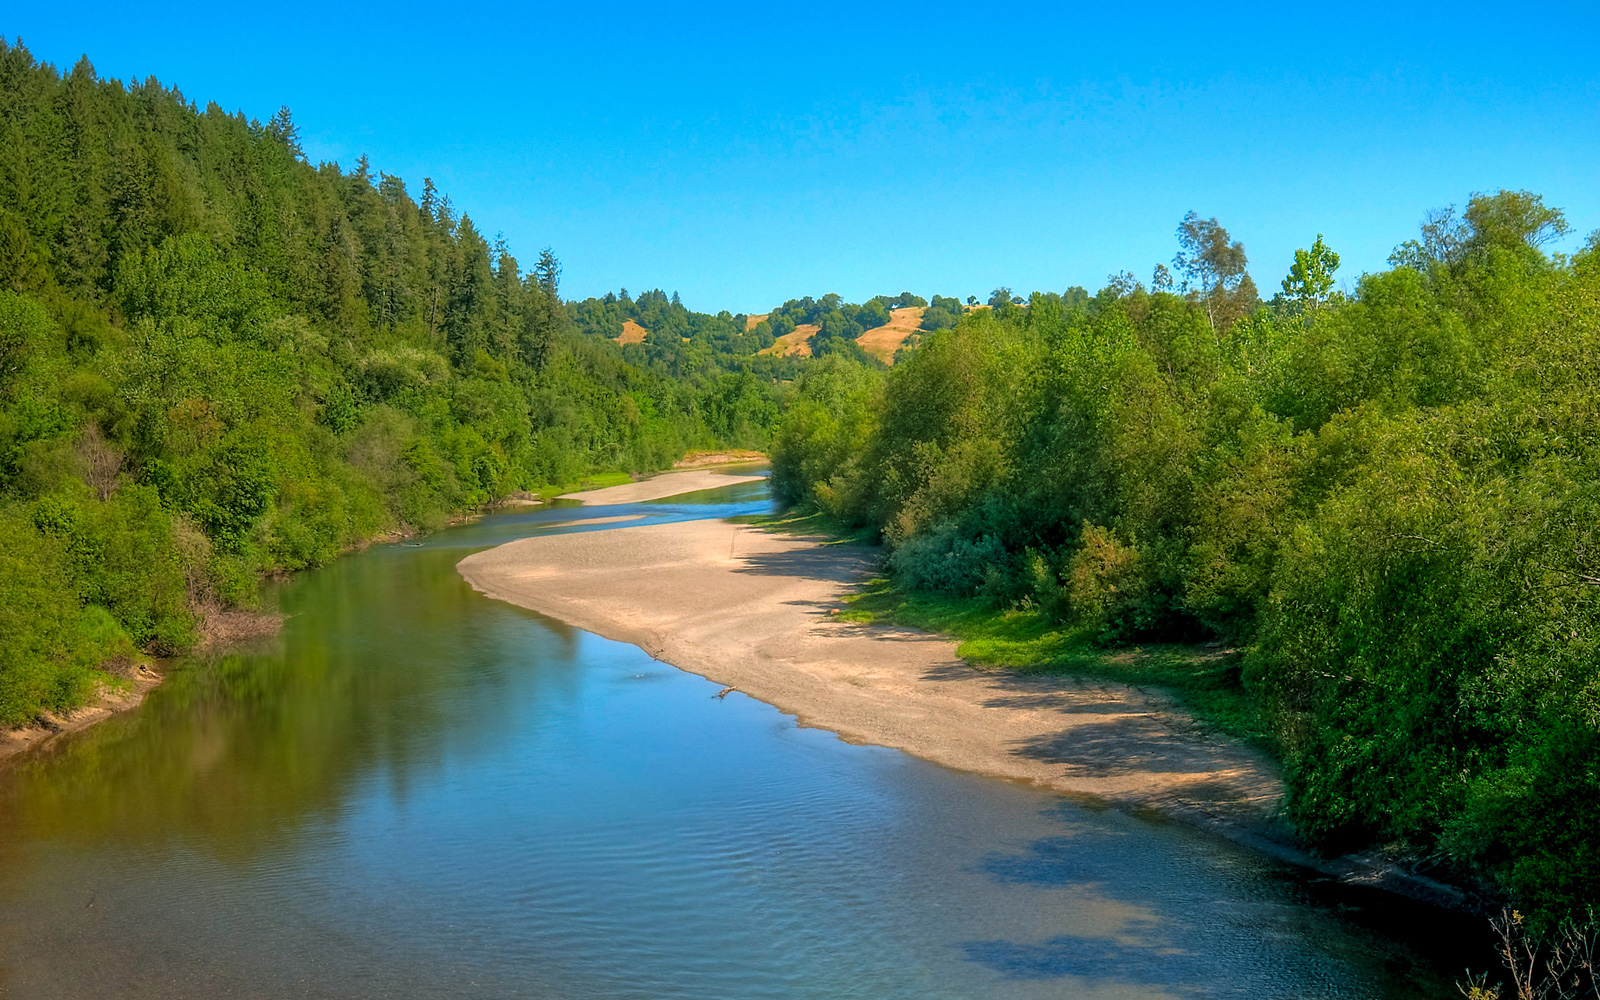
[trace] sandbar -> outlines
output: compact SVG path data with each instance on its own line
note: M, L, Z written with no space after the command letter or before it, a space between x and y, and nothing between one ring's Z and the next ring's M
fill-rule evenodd
M742 473L709 469L688 469L665 473L640 481L604 488L565 494L559 498L576 500L586 505L610 505L655 500L677 495L762 480L766 474L759 472Z
M978 669L963 661L949 638L903 628L842 622L830 614L874 569L874 551L722 521L702 520L526 538L469 556L457 568L471 585L488 596L532 609L606 637L637 644L651 655L794 714L801 724L829 729L848 741L893 747L953 768L1018 780L1126 807L1141 807L1260 829L1271 826L1282 802L1283 785L1274 761L1251 747L1205 731L1161 693L1055 676Z

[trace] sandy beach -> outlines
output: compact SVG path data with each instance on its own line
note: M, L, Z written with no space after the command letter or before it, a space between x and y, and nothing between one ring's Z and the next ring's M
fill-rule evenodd
M1283 785L1273 761L1245 745L1203 732L1183 710L1162 695L1117 685L976 669L957 657L953 640L909 630L840 622L829 615L873 569L871 551L719 521L696 521L527 538L472 555L458 565L465 579L486 595L532 609L607 637L637 644L653 656L792 713L805 725L829 729L848 741L891 746L950 767L1026 782L1124 807L1149 808L1207 826L1225 826L1258 835L1275 832ZM682 473L587 494L589 502L621 503L677 486L704 488L694 474Z

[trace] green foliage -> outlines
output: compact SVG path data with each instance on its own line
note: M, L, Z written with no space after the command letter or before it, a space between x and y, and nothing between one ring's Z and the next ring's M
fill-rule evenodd
M154 80L129 85L97 79L86 59L65 76L1 39L0 46L0 416L0 668L0 725L73 704L93 688L95 665L113 656L181 651L193 642L196 619L214 607L252 602L257 576L314 566L379 533L436 528L454 512L547 483L572 483L603 469L641 471L666 467L689 447L764 446L783 398L778 379L794 374L743 339L743 317L704 317L696 336L739 339L741 364L678 339L659 363L579 335L558 287L560 264L547 249L527 275L501 242L492 246L427 180L417 201L398 177L305 162L287 108L265 125L211 106L202 111ZM640 300L657 316L689 314L657 292Z
M1201 220L1196 212L1189 211L1177 229L1179 249L1173 260L1174 269L1183 279L1183 289L1203 304L1209 324L1214 331L1225 331L1254 307L1257 292L1246 270L1247 257L1242 243L1233 240L1215 218Z
M42 710L62 711L81 702L95 684L95 669L105 660L132 653L132 644L106 609L80 604L71 559L63 543L40 532L17 506L0 507L0 593L6 596L0 603L0 726L14 726L29 721Z
M904 291L895 296L881 295L873 297L869 302L877 303L890 311L903 308L924 307L930 305L927 300L908 291Z
M958 299L934 295L930 304L924 311L919 328L924 331L934 331L953 327L960 319L965 311L961 303Z
M41 534L56 541L69 560L80 604L106 609L135 643L156 652L171 652L187 646L192 620L186 601L186 572L174 543L171 519L153 488L130 484L106 500L96 500L86 489L40 497L34 508L34 525Z
M1310 841L1329 851L1376 843L1504 893L1547 918L1600 897L1600 857L1593 845L1600 800L1600 253L1547 258L1539 246L1567 229L1562 213L1523 191L1474 196L1464 217L1435 213L1401 268L1363 277L1349 298L1329 294L1335 257L1319 243L1300 254L1285 287L1295 306L1228 313L1246 291L1243 250L1213 220L1185 219L1178 265L1191 284L1185 297L1120 276L1096 296L1035 294L1024 310L1006 288L951 328L933 332L867 396L803 392L781 422L773 472L782 496L878 534L908 607L939 606L1053 633L1052 645L1016 644L1017 662L1118 643L1212 638L1245 650L1226 677L1234 696L1255 702L1288 766L1291 814Z
M1426 272L1439 268L1457 268L1476 256L1480 260L1494 250L1509 251L1525 257L1538 254L1540 247L1569 232L1570 228L1562 210L1545 206L1541 196L1525 191L1503 190L1492 194L1473 194L1465 213L1458 215L1454 205L1430 211L1425 218L1419 239L1403 242L1389 257L1390 265Z
M1313 309L1320 304L1332 289L1336 272L1340 261L1339 255L1327 247L1320 232L1311 249L1297 249L1287 277L1282 282L1283 292L1303 309Z
M808 325L818 328L807 340L813 356L839 355L859 364L873 366L881 363L862 350L855 341L862 333L889 323L890 310L925 301L906 291L897 296L877 296L861 304L846 303L839 295L831 293L816 299L809 296L790 300L773 310L745 336L744 346L758 350L770 345L775 339L793 333L797 327ZM799 363L795 358L786 360L764 356L766 363L796 371Z
M121 261L115 283L117 302L128 321L146 319L157 322L178 316L198 321L205 334L219 342L258 334L270 308L262 275L222 259L209 239L199 234L186 234L166 240L158 247L131 250Z
M771 324L764 322L747 329L747 317L723 312L713 315L690 311L676 297L655 289L632 299L625 290L567 305L567 316L592 344L618 340L627 321L646 329L645 342L617 346L622 357L657 377L650 396L662 404L653 411L658 417L674 411L690 415L702 425L693 431L680 419L677 434L688 440L708 432L726 444L749 448L764 448L773 432L783 396L783 381L793 379L803 367L801 359L760 353L774 342Z
M928 533L913 537L895 549L889 562L890 568L904 585L914 590L969 595L976 593L985 581L988 574L1006 555L999 539L991 535L968 537L954 524L944 523Z
M859 478L856 472L874 429L874 419L883 383L878 371L837 356L824 359L808 368L798 384L772 446L773 464L771 487L779 501L793 503L807 498L843 517L859 507L864 499L852 491Z

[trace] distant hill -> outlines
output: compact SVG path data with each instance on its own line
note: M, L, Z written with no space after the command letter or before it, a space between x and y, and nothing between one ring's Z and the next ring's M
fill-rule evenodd
M892 310L888 323L866 331L856 338L856 343L870 355L887 364L892 364L895 353L915 333L922 321L925 307L909 307Z
M791 332L777 338L771 346L759 352L766 355L796 357L810 357L813 352L809 339L821 329L818 324L800 324Z

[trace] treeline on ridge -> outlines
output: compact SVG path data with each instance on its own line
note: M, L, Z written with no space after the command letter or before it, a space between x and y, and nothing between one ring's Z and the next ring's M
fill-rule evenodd
M675 294L653 289L634 297L624 290L567 304L578 330L603 339L621 340L626 323L633 322L645 331L642 342L623 344L623 356L634 363L678 379L700 380L708 373L735 373L755 375L770 383L792 380L800 373L804 358L773 350L778 341L803 329L809 356L841 354L865 365L881 364L855 342L863 333L888 324L895 309L922 309L918 332L952 327L965 310L958 299L934 295L931 301L909 292L875 296L862 303L849 303L836 293L792 299L758 317L721 311L715 315L690 311Z
M1034 294L1023 307L1008 293L936 334L888 373L833 357L805 371L774 443L774 486L782 496L882 534L892 576L903 589L966 596L1006 614L1048 620L1085 645L1221 639L1242 649L1236 682L1257 700L1287 765L1292 817L1311 842L1328 851L1383 844L1426 868L1491 886L1548 919L1600 901L1600 347L1600 233L1570 259L1540 249L1568 229L1563 215L1528 193L1503 191L1430 216L1420 238L1397 249L1389 271L1361 276L1348 296L1332 290L1337 257L1321 240L1299 254L1273 302L1260 304L1241 247L1213 220L1185 219L1174 273L1159 267L1150 288L1123 273L1095 296Z

